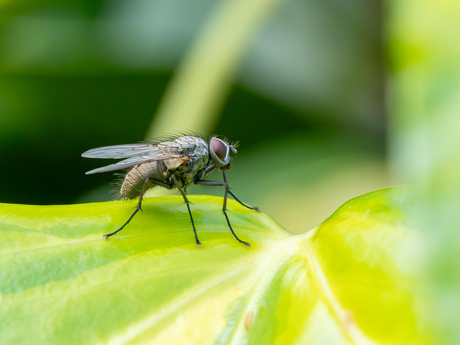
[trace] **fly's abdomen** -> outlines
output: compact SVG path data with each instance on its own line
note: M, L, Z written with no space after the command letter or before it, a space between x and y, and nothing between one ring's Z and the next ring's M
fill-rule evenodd
M139 197L142 191L143 186L145 182L148 178L154 178L163 181L167 180L165 174L168 170L163 161L154 161L151 162L140 164L133 167L126 175L121 187L120 194L125 197L131 199ZM145 189L147 190L155 186L154 184L148 184Z

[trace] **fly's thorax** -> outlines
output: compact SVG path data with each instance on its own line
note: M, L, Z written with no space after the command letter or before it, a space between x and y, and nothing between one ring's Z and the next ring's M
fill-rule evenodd
M180 154L197 157L208 154L208 145L205 140L201 138L192 136L182 136L177 138L172 141L165 141L158 144L158 148L166 155L175 155Z
M177 147L181 153L191 156L197 157L209 154L208 153L208 146L205 140L201 138L192 136L184 136L177 138L173 141L173 145Z
M177 169L181 171L187 171L194 168L194 163L199 160L209 155L207 143L202 138L191 136L184 136L176 138L172 141L165 141L158 144L158 147L165 156L169 156L170 158L165 159L164 162L168 169L173 171Z

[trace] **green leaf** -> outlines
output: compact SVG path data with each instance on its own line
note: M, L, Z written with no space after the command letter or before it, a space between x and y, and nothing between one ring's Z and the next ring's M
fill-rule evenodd
M151 198L144 201L143 211L119 235L103 242L100 236L121 226L133 211L132 203L113 202L60 206L0 205L0 241L0 344L98 344L102 343L123 344L332 344L380 343L405 344L418 342L415 284L419 270L417 263L417 239L407 223L404 209L411 205L412 195L407 189L399 188L374 192L349 201L318 227L302 235L293 236L264 214L249 210L234 202L229 202L229 217L239 237L253 245L249 248L237 242L228 229L222 211L222 198L191 195L192 209L202 246L196 247L187 210L180 197Z

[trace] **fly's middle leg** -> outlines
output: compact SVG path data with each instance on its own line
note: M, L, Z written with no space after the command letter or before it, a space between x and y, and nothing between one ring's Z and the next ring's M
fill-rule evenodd
M127 226L132 219L139 210L143 211L142 210L141 205L142 207L143 196L146 190L147 184L149 183L153 183L162 186L171 190L172 186L167 184L162 181L153 178L149 178L145 180L141 193L139 197L139 201L134 212L133 213L125 223L117 230L109 234L106 234L102 236L104 240L107 240L109 237L114 235L119 232L126 226Z
M182 195L185 202L187 206L191 221L195 237L197 246L201 246L201 244L198 238L192 215L189 204L191 204L190 203L185 193L181 187L179 185L175 176L176 175L171 175L171 179L174 183L175 185Z

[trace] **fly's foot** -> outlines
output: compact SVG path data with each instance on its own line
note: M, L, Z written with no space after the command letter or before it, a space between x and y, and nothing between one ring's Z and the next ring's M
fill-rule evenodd
M260 213L261 212L258 207L252 207L249 209L256 211Z
M201 246L202 245L198 240L196 243L197 246Z
M116 232L108 234L106 234L102 235L103 240L107 240L110 236L114 235Z
M247 247L251 247L251 244L247 242L240 240L239 241L239 242L247 246Z

